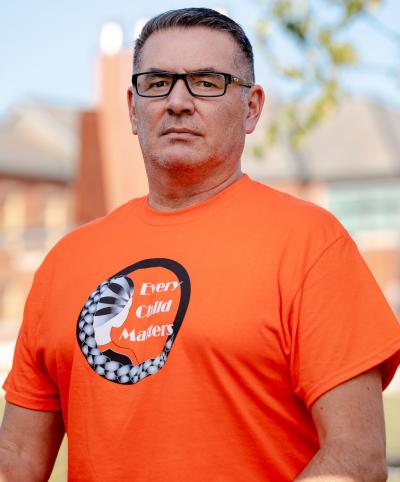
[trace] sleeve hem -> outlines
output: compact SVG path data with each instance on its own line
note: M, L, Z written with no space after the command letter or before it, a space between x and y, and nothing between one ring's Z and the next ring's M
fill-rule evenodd
M47 401L32 398L19 394L11 390L7 389L3 387L6 391L5 397L6 401L12 404L25 408L33 410L44 411L61 411L61 404L57 401Z
M313 403L326 392L364 372L390 360L393 356L394 358L393 363L390 364L387 371L382 374L382 390L385 389L392 379L400 362L400 339L398 339L393 343L380 350L368 358L358 362L357 363L338 372L309 390L305 392L304 397L303 398L309 411Z

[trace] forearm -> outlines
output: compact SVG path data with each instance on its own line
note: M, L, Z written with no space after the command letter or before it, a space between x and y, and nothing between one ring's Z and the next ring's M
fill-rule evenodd
M327 444L319 450L299 476L295 480L295 482L334 482L383 482L387 480L387 472L385 459L382 453L367 453L359 449L355 446L340 442L332 442Z
M51 473L64 433L64 426L61 412L39 411L24 408L6 402L3 422L0 428L0 482L11 482L18 481L40 482L47 481Z
M12 443L5 440L0 440L0 482L28 481L33 482L46 480L46 474L42 474L38 473L39 467L31 462L32 461Z

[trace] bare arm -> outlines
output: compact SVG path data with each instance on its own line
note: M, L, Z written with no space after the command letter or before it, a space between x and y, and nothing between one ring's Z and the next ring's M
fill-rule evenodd
M376 368L356 377L336 387L319 398L312 407L311 412L318 434L320 442L320 449L296 480L306 482L386 482L387 476L385 449L385 435L380 370Z
M3 421L0 431L0 482L28 481L32 482L47 481L50 475L61 443L64 435L64 426L61 411L38 411L26 409L6 402Z

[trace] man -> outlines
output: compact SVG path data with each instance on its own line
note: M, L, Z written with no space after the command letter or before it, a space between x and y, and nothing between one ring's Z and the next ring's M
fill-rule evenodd
M1 464L5 480L47 480L65 428L69 439L69 479L73 481L295 481L380 481L386 478L384 429L381 390L390 381L399 363L400 328L351 239L335 218L322 209L259 184L241 173L240 162L246 135L254 130L264 102L263 89L254 83L252 48L241 28L229 18L209 9L191 8L164 13L148 22L136 44L133 83L127 92L132 132L138 135L149 180L149 196L132 200L106 217L75 230L53 248L37 272L27 303L11 374L5 384L8 403L1 435Z

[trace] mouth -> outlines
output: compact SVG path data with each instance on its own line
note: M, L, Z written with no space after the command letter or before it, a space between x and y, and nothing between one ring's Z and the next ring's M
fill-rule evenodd
M163 131L162 135L169 135L181 137L194 136L201 136L201 134L197 131L190 129L186 128L182 128L172 127Z

